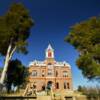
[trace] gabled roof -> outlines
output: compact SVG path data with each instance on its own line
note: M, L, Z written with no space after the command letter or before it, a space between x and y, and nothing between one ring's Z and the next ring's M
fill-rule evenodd
M52 44L49 44L46 50L48 51L49 50L54 50L51 45Z

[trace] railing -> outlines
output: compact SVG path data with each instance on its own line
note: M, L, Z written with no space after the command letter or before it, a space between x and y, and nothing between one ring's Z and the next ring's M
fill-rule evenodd
M28 96L0 96L0 100L36 100L37 98L38 97Z

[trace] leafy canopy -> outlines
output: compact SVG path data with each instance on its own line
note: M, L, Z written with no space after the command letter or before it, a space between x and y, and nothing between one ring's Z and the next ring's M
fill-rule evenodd
M68 36L66 36L65 41L69 42L69 43L75 47L75 49L77 49L80 54L79 57L76 62L78 67L82 71L83 75L89 79L97 79L99 78L100 80L100 17L93 17L89 19L76 24L70 28L70 31Z
M6 80L7 88L10 89L11 89L11 85L13 84L14 86L18 86L26 83L27 81L28 71L26 67L21 63L22 62L17 59L14 60L10 61L9 64L7 72L7 76Z
M30 34L30 30L32 26L34 23L32 19L29 15L29 13L27 9L21 4L13 4L7 12L8 13L6 13L2 16L0 16L0 54L3 56L5 56L9 45L11 42L12 46L12 50L15 46L17 47L17 51L19 52L26 53L27 50L26 49L27 42L26 41L28 38Z

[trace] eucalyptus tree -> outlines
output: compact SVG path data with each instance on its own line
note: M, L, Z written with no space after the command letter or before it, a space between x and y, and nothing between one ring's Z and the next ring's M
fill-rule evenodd
M34 22L29 14L29 12L23 5L19 3L17 5L16 3L12 5L11 6L8 10L4 15L0 16L0 54L5 57L5 61L4 66L1 77L0 82L2 84L3 84L5 79L9 63L9 61L10 61L12 57L15 52L26 54L27 52L27 44L28 44L27 40L29 37L31 29L34 24Z

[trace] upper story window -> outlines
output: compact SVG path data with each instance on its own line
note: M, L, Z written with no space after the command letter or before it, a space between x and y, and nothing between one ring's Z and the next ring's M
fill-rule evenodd
M49 69L48 71L48 75L52 75L52 70Z
M37 72L38 71L34 70L33 69L32 76L37 76Z
M63 71L63 77L68 77L68 72L67 71Z
M58 72L57 70L55 74L56 76L57 78L58 76Z
M43 69L42 71L42 77L46 76L45 75L45 71Z

